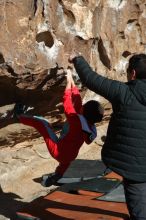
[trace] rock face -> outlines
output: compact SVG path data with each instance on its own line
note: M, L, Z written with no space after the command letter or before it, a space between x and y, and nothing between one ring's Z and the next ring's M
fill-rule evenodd
M1 65L0 80L0 106L12 103L19 99L23 99L25 103L29 101L35 103L41 100L46 100L46 94L48 95L52 86L57 84L61 85L60 78L58 79L57 74L60 68L66 68L68 65L68 59L69 55L73 49L80 51L90 63L95 70L114 78L116 74L118 78L124 73L124 69L128 56L136 52L145 52L146 38L145 30L146 20L146 10L145 1L139 0L134 0L130 1L126 0L65 0L13 0L5 0L0 2L0 11L1 15L0 22L1 29L0 36L0 61ZM38 97L34 101L34 95ZM43 93L44 90L48 92Z

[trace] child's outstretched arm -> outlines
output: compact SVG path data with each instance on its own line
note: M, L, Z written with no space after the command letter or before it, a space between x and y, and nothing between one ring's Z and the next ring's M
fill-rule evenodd
M71 69L68 68L66 71L67 74L66 75L67 82L66 89L70 89L75 86L74 80L73 79Z
M73 82L71 70L67 69L66 74L66 78L67 82L63 97L63 101L64 111L66 115L67 116L68 116L73 113L76 113L76 111L75 111L72 99L72 88Z
M74 108L76 112L76 113L80 114L82 111L82 102L79 90L77 86L75 84L74 80L72 76L72 71L71 69L67 69L67 75L68 73L67 77L69 78L69 81L71 85L72 100L74 107Z
M82 109L82 104L81 97L79 91L74 82L72 75L72 71L71 69L67 69L67 75L66 73L67 82L64 95L63 100L64 108L66 115L71 113L75 113L80 114Z

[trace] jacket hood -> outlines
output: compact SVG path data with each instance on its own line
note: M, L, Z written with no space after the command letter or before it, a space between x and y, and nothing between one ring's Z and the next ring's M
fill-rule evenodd
M137 99L141 104L146 105L146 79L141 79L143 80L137 79L136 80L132 80L127 83L128 84L130 89Z

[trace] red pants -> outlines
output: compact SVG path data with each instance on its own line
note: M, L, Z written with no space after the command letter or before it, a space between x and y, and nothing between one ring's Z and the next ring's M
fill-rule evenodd
M50 127L50 126L47 120L41 117L34 116L30 116L22 115L19 118L20 122L24 124L35 128L43 137L46 143L48 150L52 157L58 161L60 163L56 170L59 174L63 174L70 164L71 161L65 162L63 161L63 157L64 156L60 157L59 152L59 140L55 133L54 133Z

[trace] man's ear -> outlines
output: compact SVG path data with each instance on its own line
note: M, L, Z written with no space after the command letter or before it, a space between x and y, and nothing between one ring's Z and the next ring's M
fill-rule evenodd
M135 80L136 78L136 71L133 69L131 73L131 80Z

